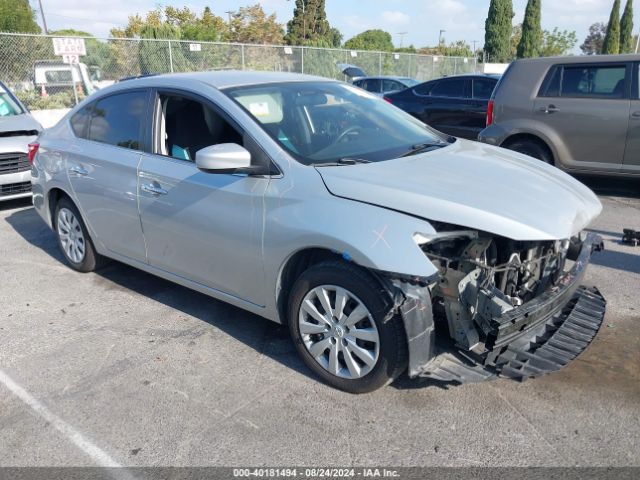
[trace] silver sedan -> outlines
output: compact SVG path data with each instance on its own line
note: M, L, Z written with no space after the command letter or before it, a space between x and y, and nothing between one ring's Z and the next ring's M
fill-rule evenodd
M323 380L338 388L358 393L371 391L390 382L408 368L408 374L457 383L504 376L521 379L559 369L586 348L602 323L605 303L597 289L580 286L591 252L600 248L599 237L581 234L602 208L592 191L562 172L516 153L443 135L373 95L349 84L301 75L231 71L149 77L124 81L90 96L32 144L34 207L56 234L68 265L81 272L95 271L108 259L115 259L289 326L293 341L306 364Z

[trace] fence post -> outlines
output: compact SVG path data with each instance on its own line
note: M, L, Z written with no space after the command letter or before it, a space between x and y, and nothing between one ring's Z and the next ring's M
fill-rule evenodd
M379 55L379 70L378 75L382 75L383 71L382 70L382 52L380 52Z
M305 49L303 45L301 48L301 73L304 74L304 53Z
M172 73L174 73L173 63L172 52L171 42L172 41L168 40L169 52L170 71Z
M457 57L454 57L454 75L458 74L457 73Z
M245 53L244 44L242 44L241 47L241 54L242 70L246 69L245 68Z

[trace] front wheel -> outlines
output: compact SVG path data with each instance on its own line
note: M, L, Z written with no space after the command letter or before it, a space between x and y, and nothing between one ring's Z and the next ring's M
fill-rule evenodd
M406 337L401 318L393 312L389 295L369 273L355 266L341 262L326 262L314 266L303 273L295 283L290 296L289 315L289 327L296 348L309 368L330 385L350 393L368 393L393 381L405 369L407 356Z

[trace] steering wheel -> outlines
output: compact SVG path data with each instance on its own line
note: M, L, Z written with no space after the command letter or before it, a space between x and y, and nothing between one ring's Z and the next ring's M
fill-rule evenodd
M343 132L339 135L335 142L336 143L340 143L344 141L346 137L354 133L359 132L363 130L362 127L355 125L357 126L352 126L348 128Z

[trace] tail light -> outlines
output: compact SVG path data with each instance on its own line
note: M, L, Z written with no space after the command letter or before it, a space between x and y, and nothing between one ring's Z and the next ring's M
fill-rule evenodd
M493 122L494 106L494 100L489 100L487 108L486 122L486 126L490 126Z
M388 97L387 96L383 96L383 99L387 102L391 104L393 104L392 100Z
M30 165L32 165L39 148L39 144L38 142L35 142L28 144L28 160Z

